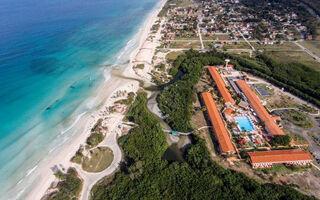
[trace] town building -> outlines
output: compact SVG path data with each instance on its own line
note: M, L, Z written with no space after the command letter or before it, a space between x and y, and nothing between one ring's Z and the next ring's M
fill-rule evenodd
M247 98L251 106L257 114L261 121L264 122L265 126L265 128L269 134L273 136L280 135L284 135L284 133L279 127L276 123L275 121L270 115L261 103L259 98L257 97L244 80L237 80L236 82L239 87L244 94Z
M202 95L202 99L207 109L207 113L213 127L214 133L214 134L219 144L219 147L222 154L231 154L235 153L235 149L232 143L222 118L217 108L212 96L210 92L205 92L200 95Z
M303 166L311 164L312 160L310 156L306 151L293 149L294 150L281 150L263 151L249 152L248 154L250 158L250 162L253 168L268 168L273 166L271 165L277 164L294 165Z
M208 70L212 78L215 82L219 91L219 92L223 98L226 104L230 104L233 105L235 104L235 100L232 97L228 89L227 89L224 81L217 70L217 68L209 65Z

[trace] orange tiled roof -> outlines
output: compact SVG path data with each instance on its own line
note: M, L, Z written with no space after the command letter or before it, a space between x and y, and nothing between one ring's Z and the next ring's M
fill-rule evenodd
M214 67L210 66L209 68L208 66L208 70L211 76L217 85L219 92L223 98L225 102L228 102L235 103L235 102L230 93L226 87L226 86L218 71L217 71L216 67Z
M274 150L272 151L261 151L251 152L247 154L251 157L250 158L252 163L277 163L295 161L299 161L312 160L309 154L303 150Z
M230 108L225 108L227 109L223 112L228 115L232 115L234 111L234 110Z
M214 129L214 132L219 143L222 153L227 153L229 152L234 153L235 151L228 133L222 119L210 92L203 92L202 95L203 100L207 108L207 112L208 114Z
M237 80L236 82L239 87L248 99L252 108L253 108L258 115L261 120L265 122L265 127L270 134L273 135L284 135L284 133L283 132L275 122L274 120L269 114L261 103L258 97L254 94L250 88L246 83L244 80Z

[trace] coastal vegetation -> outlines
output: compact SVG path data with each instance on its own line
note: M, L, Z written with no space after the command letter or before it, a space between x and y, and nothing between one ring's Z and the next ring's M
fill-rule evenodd
M70 161L77 164L81 164L82 162L82 160L84 156L82 152L83 150L84 149L80 147L77 151L75 155L72 157Z
M134 67L135 68L140 69L144 69L145 65L143 64L139 64Z
M88 148L92 148L96 146L103 141L103 140L105 136L104 131L106 131L104 127L102 125L103 119L99 119L95 125L91 130L91 134L87 139Z
M128 92L128 95L126 99L122 99L115 102L116 103L127 105L131 105L134 100L135 94L134 92L130 92L129 94Z
M68 173L64 173L60 171L59 171L55 174L58 179L60 180L57 186L57 191L49 195L49 197L44 199L51 200L71 200L78 199L80 192L82 188L82 181L79 177L77 171L73 168L69 168L67 172Z
M129 134L120 138L119 143L123 148L125 155L125 162L121 164L121 169L113 176L98 182L93 188L91 192L91 200L116 199L272 199L314 199L316 198L306 196L291 188L274 184L261 184L239 172L225 169L212 160L205 146L205 142L196 135L192 136L193 143L189 148L184 155L184 161L178 162L168 162L162 157L167 147L165 134L162 130L157 120L146 108L147 97L144 92L140 92L137 97L128 114L128 118L138 125Z

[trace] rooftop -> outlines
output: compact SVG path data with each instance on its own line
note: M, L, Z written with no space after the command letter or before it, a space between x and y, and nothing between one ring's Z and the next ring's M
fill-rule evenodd
M207 108L207 112L209 116L212 126L213 124L214 132L215 134L220 146L222 153L233 153L236 151L235 150L232 143L226 128L220 114L212 97L211 93L207 92L203 92L202 95L203 100Z
M263 151L249 152L248 154L250 157L252 163L280 163L294 161L308 161L312 160L309 154L303 150L299 150L293 149L295 150L279 150L267 151Z
M244 80L237 80L236 82L239 87L248 99L252 108L253 108L259 117L261 121L262 121L265 123L265 127L268 132L272 135L284 135L284 133L283 132L275 122L274 120L266 110L262 104L261 103L259 98L255 95L247 84Z
M223 98L225 102L231 102L233 105L235 102L225 84L222 78L216 68L217 67L210 66L209 65L208 70L211 76L217 85L219 92Z

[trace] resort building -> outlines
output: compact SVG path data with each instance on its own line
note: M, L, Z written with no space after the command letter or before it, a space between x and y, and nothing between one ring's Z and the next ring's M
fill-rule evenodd
M222 154L231 154L235 153L235 149L232 143L229 135L225 126L222 118L217 108L212 96L210 92L204 92L203 94L202 92L202 97L203 101L206 106L207 110L207 113L213 127L215 136L219 144L220 150Z
M226 104L230 104L233 105L235 104L235 100L232 97L228 89L227 89L224 81L217 70L216 67L210 66L209 65L208 70L212 78L215 82L219 91L219 92L223 98Z
M251 106L257 114L261 121L263 121L265 124L265 128L268 132L270 134L273 136L280 135L284 135L284 133L279 127L276 123L275 121L270 115L261 103L259 98L257 97L244 80L237 80L236 82L239 87L244 94L247 98Z
M312 161L312 160L309 154L303 150L274 150L272 151L263 151L249 152L248 155L249 155L251 164L253 168L263 168L272 167L273 164L297 165L302 166L309 165Z

